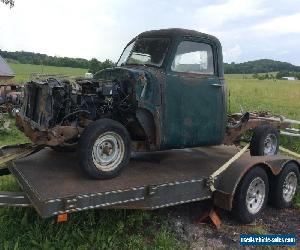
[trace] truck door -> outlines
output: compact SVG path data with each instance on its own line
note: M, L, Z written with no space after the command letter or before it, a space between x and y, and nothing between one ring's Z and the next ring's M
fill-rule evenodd
M226 105L224 91L224 81L219 79L217 67L217 49L208 43L190 40L184 40L178 43L176 52L173 56L172 63L167 73L166 84L163 97L164 105L162 147L167 148L175 148L192 147L208 145L215 145L221 143L224 137L226 121Z

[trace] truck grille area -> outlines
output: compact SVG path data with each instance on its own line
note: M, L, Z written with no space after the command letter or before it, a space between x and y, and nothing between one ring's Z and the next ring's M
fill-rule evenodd
M69 89L68 85L54 79L48 79L45 81L39 82L31 81L25 85L24 96L24 100L23 105L21 110L21 114L23 118L30 122L32 126L36 128L41 131L45 131L50 128L54 127L59 121L60 113L60 109L62 108L65 97Z
M28 89L27 101L27 105L26 112L25 116L33 121L37 123L41 123L40 118L42 116L41 111L44 108L40 106L40 99L42 95L42 89L39 87L30 86Z

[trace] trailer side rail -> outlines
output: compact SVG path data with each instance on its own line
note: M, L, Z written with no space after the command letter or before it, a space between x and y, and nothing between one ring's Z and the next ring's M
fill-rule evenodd
M0 194L0 206L5 207L9 206L20 207L27 207L31 206L31 203L27 196L26 196L24 192L7 192L1 191Z

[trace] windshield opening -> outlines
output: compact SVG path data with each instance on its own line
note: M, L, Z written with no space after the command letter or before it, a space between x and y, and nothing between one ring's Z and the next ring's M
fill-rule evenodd
M169 46L170 40L166 38L141 38L129 44L123 52L117 65L117 66L128 65L132 64L135 65L148 65L152 66L161 67Z
M117 66L121 66L127 62L125 61L127 61L133 47L135 43L136 42L133 42L129 44L124 50L117 64Z

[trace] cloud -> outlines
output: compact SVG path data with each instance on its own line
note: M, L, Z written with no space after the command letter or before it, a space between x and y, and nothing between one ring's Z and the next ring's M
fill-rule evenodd
M148 0L142 2L138 0L91 0L84 2L80 0L65 1L57 0L29 0L23 1L16 1L16 6L12 9L0 5L0 49L5 50L24 50L63 56L90 58L95 57L102 61L108 58L116 61L125 46L133 37L146 30L177 27L197 30L217 36L221 40L224 50L224 57L226 61L245 61L254 59L275 57L279 60L286 60L300 65L300 24L300 2L292 0L170 0ZM278 42L284 33L284 43ZM289 53L279 53L279 51L289 51Z
M231 21L236 21L247 18L252 17L260 16L264 14L265 10L261 5L266 1L262 0L230 0L217 4L213 4L201 7L197 9L195 15L197 19L198 17L200 27L203 29L219 29L223 27L227 23Z
M281 34L290 33L300 34L300 12L290 15L282 16L271 19L253 26L253 30L260 32L271 34Z
M89 58L96 57L101 57L101 59L115 57L114 45L118 40L114 38L114 31L118 29L118 19L113 9L114 5L105 0L98 1L92 0L87 4L83 4L81 0L67 1L54 0L48 1L26 0L28 1L19 1L12 10L7 9L0 9L1 22L0 26L1 38L1 49L35 51L52 55Z
M225 49L227 48L225 48L223 52L224 57L224 61L229 62L239 62L240 57L242 53L242 49L241 49L240 45L237 44L233 47Z

